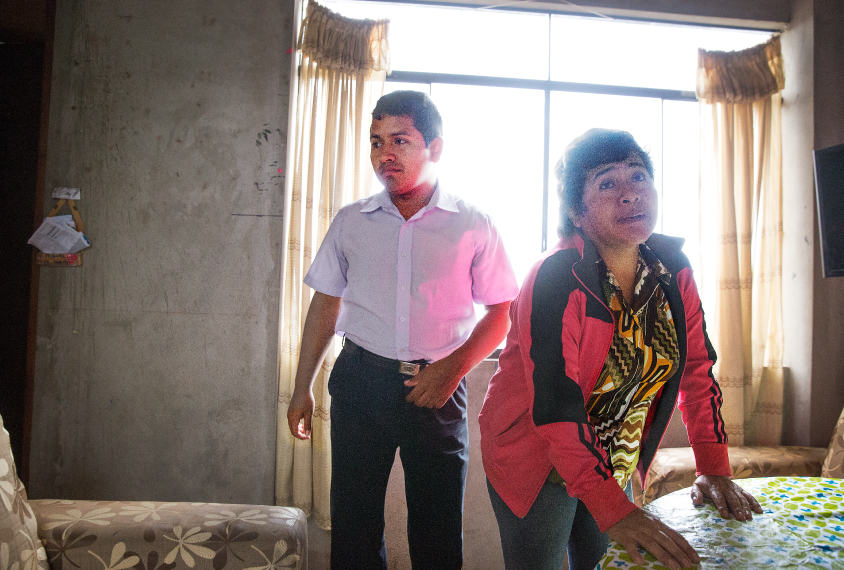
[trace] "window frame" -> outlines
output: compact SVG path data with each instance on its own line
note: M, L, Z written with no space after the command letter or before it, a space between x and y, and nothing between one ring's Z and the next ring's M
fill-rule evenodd
M432 84L446 84L472 86L526 89L544 92L545 106L544 110L543 173L543 184L541 236L541 251L547 251L548 244L549 197L551 193L550 169L551 107L551 92L570 92L600 95L610 95L659 99L661 106L666 100L688 102L697 102L696 94L691 91L570 82L502 77L394 70L386 76L386 81L407 84L427 85L430 94Z

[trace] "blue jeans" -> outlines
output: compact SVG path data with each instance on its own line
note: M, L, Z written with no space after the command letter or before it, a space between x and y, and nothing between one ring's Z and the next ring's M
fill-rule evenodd
M596 522L585 506L580 500L570 497L563 486L546 481L526 516L522 518L516 516L487 481L492 506L498 523L506 570L560 570L568 552L569 570L593 570L608 547L608 536L600 531ZM628 484L626 491L632 501L632 487Z
M387 568L384 509L387 485L397 448L403 465L408 516L407 528L410 558L413 570L460 570L463 561L462 530L464 492L468 463L468 432L465 377L442 409L420 408L404 400L410 390L402 383L409 377L367 365L345 348L338 357L329 380L329 391L332 397L331 410L332 471L331 492L331 570L383 570Z

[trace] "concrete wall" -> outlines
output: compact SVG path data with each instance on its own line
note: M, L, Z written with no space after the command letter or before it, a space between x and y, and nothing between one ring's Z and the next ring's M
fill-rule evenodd
M81 187L79 207L92 245L79 268L42 268L40 281L30 490L30 497L215 501L272 504L274 497L277 332L281 250L283 169L286 144L293 0L154 0L67 0L57 6L45 208L53 204L48 192L55 186Z

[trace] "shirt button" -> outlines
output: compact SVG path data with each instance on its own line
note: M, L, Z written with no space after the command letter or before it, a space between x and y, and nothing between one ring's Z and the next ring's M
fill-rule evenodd
M401 317L400 320L400 321L404 322L405 321L405 317Z
M406 286L401 286L401 290L403 291L406 290Z

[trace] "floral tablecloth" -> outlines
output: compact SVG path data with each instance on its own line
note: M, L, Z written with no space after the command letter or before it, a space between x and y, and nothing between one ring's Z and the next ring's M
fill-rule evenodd
M763 514L754 514L752 521L744 523L722 519L710 502L699 508L692 505L688 488L673 492L649 504L645 509L682 534L697 551L701 558L699 568L742 569L777 568L844 569L844 479L827 479L816 477L772 477L740 480L739 484L756 497L763 509ZM613 543L595 570L630 570L642 568L663 569L654 557L647 552L645 566L637 566L621 546Z

